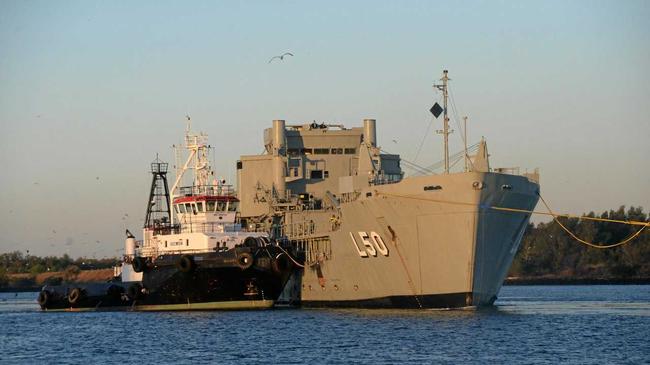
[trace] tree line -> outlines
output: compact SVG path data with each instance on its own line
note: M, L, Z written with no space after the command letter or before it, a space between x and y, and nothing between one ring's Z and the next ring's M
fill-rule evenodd
M527 277L554 276L563 278L610 279L650 278L650 228L645 229L642 233L628 244L610 249L601 249L591 248L581 244L571 237L555 222L551 221L547 223L529 224L508 276ZM578 237L586 241L606 245L613 244L624 240L638 231L641 226L587 220L575 218L559 218L560 222ZM626 210L624 205L617 210L610 210L599 215L591 212L586 216L627 221L640 221L647 222L648 216L641 207L631 207Z
M36 275L46 272L64 272L66 277L71 277L83 270L91 270L111 268L120 261L116 258L105 258L99 259L80 257L76 259L72 259L69 255L65 254L61 257L51 256L41 257L33 255L25 254L19 251L15 251L7 253L0 254L0 287L8 286L10 282L10 274L29 274L29 278L20 279L27 284L31 282Z

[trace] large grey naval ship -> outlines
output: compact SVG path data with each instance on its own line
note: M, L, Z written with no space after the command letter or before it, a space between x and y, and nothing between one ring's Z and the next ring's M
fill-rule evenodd
M437 117L443 114L444 170L438 174L430 173L405 177L400 156L384 152L377 144L375 119L365 119L362 127L348 127L338 124L313 123L289 125L283 120L274 120L271 128L264 130L265 154L244 156L237 162L237 196L239 200L239 217L243 226L252 231L269 231L274 239L287 241L304 254L295 261L304 268L294 273L279 299L280 303L322 307L406 308L451 308L487 306L494 302L520 243L530 217L528 212L491 209L497 207L530 211L537 205L539 190L539 172L519 174L518 169L495 169L490 166L486 144L483 139L469 152L467 146L461 155L465 161L465 168L458 172L451 172L449 151L448 74L445 70L440 84L433 86L442 92L442 106L437 103L430 110Z

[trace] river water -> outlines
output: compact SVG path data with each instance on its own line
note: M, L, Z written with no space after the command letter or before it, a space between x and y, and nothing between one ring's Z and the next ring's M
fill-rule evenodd
M141 312L41 313L35 301L36 293L0 293L0 363L9 364L152 363L362 363L375 364L414 363L479 363L483 364L526 363L567 363L571 364L650 363L650 286L636 285L596 286L505 286L493 308L478 310L361 310L279 309L263 311L145 313Z

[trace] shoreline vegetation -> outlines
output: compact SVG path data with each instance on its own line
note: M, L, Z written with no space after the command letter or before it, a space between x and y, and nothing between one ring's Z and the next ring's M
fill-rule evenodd
M529 224L504 284L509 285L583 285L606 284L650 284L650 229L645 230L629 244L611 249L598 249L587 247L575 241L556 223L551 221L547 223ZM111 280L114 266L120 261L116 258L100 259L78 258L74 260L67 255L60 257L39 257L15 251L8 253L0 254L0 292L15 291L38 291L44 285L106 281ZM582 239L600 244L612 244L622 241L636 232L641 227L621 224L583 220L576 218L559 218L564 225ZM630 207L627 211L623 205L617 210L611 210L598 215L592 212L586 216L620 220L648 221L648 217L641 207Z

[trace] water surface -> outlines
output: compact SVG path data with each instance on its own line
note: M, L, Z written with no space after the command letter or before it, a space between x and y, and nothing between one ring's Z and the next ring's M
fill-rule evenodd
M36 293L0 293L0 363L176 363L356 363L388 364L397 363L595 363L650 363L650 286L597 286L504 286L494 307L483 310L373 310L281 309L262 311L211 312L129 312L43 313L35 302Z

